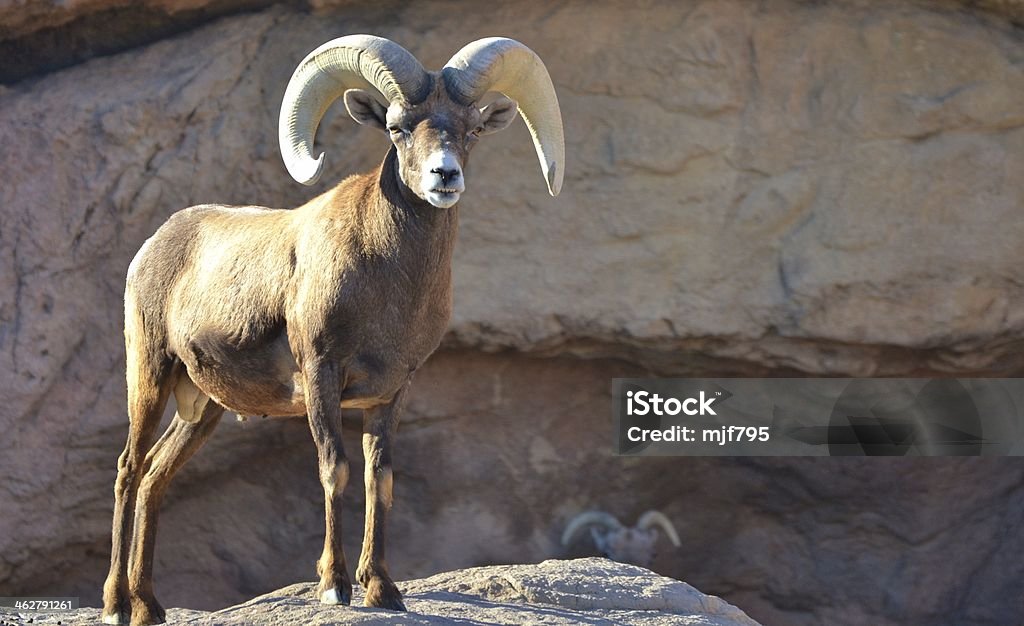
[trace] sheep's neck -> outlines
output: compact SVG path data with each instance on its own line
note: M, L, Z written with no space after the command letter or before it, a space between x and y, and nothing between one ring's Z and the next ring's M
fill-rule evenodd
M442 209L433 206L417 196L400 178L397 151L393 146L374 175L378 185L367 185L365 201L361 205L365 213L361 217L360 232L364 251L390 257L405 256L411 263L420 264L431 259L449 263L456 235L458 218L457 207Z

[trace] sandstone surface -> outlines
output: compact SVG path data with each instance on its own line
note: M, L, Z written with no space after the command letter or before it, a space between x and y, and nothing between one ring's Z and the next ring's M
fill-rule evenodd
M563 195L548 198L523 124L481 142L468 171L454 271L456 308L445 347L420 373L399 439L389 561L401 580L481 564L537 560L565 554L556 542L566 521L583 509L604 508L626 520L651 507L665 511L680 528L684 549L663 551L653 568L735 602L766 624L1008 623L1024 613L1016 582L1024 573L1024 467L1014 459L630 459L611 456L610 377L641 375L1020 375L1024 370L1024 219L1024 44L1007 13L975 11L973 3L774 2L506 3L486 5L430 0L407 5L322 1L313 15L287 6L215 20L181 34L0 88L0 472L0 590L8 594L71 593L95 604L105 571L115 462L126 435L121 297L126 267L139 246L175 209L202 202L293 206L382 158L387 141L332 109L317 138L328 157L322 184L310 191L288 180L275 146L278 108L289 74L309 49L341 33L372 32L397 40L435 68L467 41L499 32L528 42L547 62L562 101L569 158ZM322 540L322 500L310 438L301 420L228 423L178 478L165 505L157 554L157 591L167 606L216 609L309 577ZM345 499L350 563L357 556L363 493L354 480ZM0 2L2 23L19 28L41 4ZM358 414L346 440L359 477Z

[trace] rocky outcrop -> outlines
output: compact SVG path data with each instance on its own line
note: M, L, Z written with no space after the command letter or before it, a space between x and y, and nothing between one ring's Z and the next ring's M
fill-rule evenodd
M0 0L0 53L8 62L0 66L0 83L8 83L43 74L92 58L150 43L219 17L262 8L275 4L273 0ZM908 0L924 10L955 12L968 8L976 16L991 15L1018 25L1024 23L1024 0ZM277 4L320 11L348 10L361 3L357 0L277 0ZM381 19L388 13L402 10L402 4L393 0L375 1Z
M95 14L142 6L169 16L219 3L208 0L145 0L141 1L123 0L35 0L27 2L23 0L0 0L0 39L12 39L25 36L42 30L60 27Z
M112 54L151 43L189 30L219 17L262 9L274 4L274 0L29 0L0 0L0 85L29 81L60 69L97 57Z
M435 68L467 40L500 32L527 41L548 63L563 102L569 160L563 196L548 199L523 125L489 139L473 153L455 263L455 317L443 351L422 370L400 438L390 562L404 579L472 565L556 557L562 524L578 511L598 505L627 519L650 507L666 511L680 527L685 550L663 552L654 568L737 602L767 623L1006 623L1024 611L1012 582L1021 576L1024 468L1010 460L908 461L611 458L609 378L637 374L1019 374L1024 370L1021 202L1024 194L1024 78L1019 29L998 16L947 3L654 2L641 12L615 3L457 5L429 1L383 9L368 3L322 2L317 16L282 8L221 19L187 33L0 89L0 540L0 588L12 594L58 590L97 602L108 546L113 470L126 433L121 305L125 269L139 246L173 210L203 201L291 206L382 157L387 140L332 111L320 130L329 169L313 191L290 183L276 153L276 116L287 77L306 51L340 33L373 32L398 40ZM323 529L313 450L301 420L228 424L175 482L161 519L157 590L169 606L217 608L309 576ZM357 553L362 497L354 481L345 505L350 559ZM358 463L359 436L351 430L346 444Z
M241 604L211 613L173 609L168 612L169 624L263 626L283 624L385 626L465 623L518 625L541 623L561 626L603 623L651 626L759 626L746 613L714 596L704 595L689 585L654 574L647 570L602 559L582 559L571 561L548 561L535 565L512 565L483 567L439 574L425 579L399 583L409 612L403 614L384 610L361 608L362 590L356 587L352 607L331 607L322 605L315 599L315 583L295 584ZM67 626L95 624L99 617L99 609L83 609L38 620L46 624L58 618ZM27 615L13 621L17 626L27 623Z

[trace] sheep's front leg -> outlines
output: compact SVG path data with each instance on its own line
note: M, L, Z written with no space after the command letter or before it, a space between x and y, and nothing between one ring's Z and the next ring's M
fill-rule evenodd
M352 584L347 572L342 540L341 506L343 492L348 480L349 471L341 436L341 389L343 377L338 364L326 362L317 362L309 365L305 372L305 393L309 426L318 451L320 480L324 489L326 528L324 550L317 564L320 580L318 595L322 603L347 605L351 602Z
M364 412L363 446L365 462L366 514L362 552L356 574L357 579L366 591L364 605L370 607L378 607L401 611L405 610L399 590L390 577L385 560L385 533L387 516L392 504L393 476L391 462L391 446L409 385L408 382L388 404Z

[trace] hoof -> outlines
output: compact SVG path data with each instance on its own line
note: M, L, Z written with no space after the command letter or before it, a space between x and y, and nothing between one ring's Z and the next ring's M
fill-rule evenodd
M128 626L130 618L127 612L115 612L113 613L104 613L102 617L102 623L107 624Z
M118 584L117 579L110 579L104 584L103 599L102 623L106 624L127 626L130 621L130 608L129 593L126 584Z
M165 611L159 603L154 599L147 600L135 599L132 604L131 626L148 626L165 623L166 619Z
M336 587L325 590L320 593L320 603L327 605L341 605L348 606L351 601L351 590L347 591L343 589L340 590Z
M366 586L366 594L364 602L364 606L368 607L381 608L397 611L406 611L401 595L397 587L391 580L379 576L371 578Z

